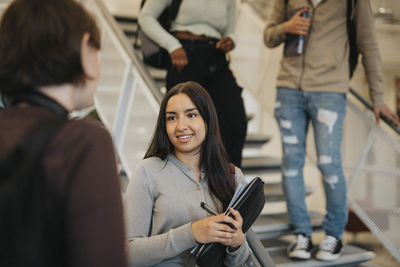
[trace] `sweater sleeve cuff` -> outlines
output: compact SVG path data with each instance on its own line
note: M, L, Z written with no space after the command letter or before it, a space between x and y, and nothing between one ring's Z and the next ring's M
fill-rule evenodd
M384 105L383 93L375 93L377 94L372 94L371 97L373 104L375 107Z
M176 50L177 49L182 47L182 46L179 42L178 40L177 42L169 46L167 50L168 52L169 53L170 53Z
M193 247L197 244L195 240L192 232L191 223L188 223L174 229L173 232L174 238L172 239L176 242L176 246L179 247L189 248Z
M226 249L226 253L225 264L228 266L236 266L244 263L247 259L250 253L250 251L248 243L246 239L244 241L239 248L232 252L231 251L230 252L228 246Z
M235 48L237 46L236 39L235 35L232 33L230 34L228 34L227 37L228 37L232 40L235 45Z
M277 25L275 29L276 37L277 40L282 41L286 38L286 34L284 30L284 24L282 23L278 25Z

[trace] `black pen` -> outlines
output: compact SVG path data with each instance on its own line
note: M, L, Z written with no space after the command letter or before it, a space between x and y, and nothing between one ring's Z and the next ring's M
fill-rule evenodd
M205 202L201 202L201 208L202 208L209 213L213 215L219 215L209 207Z
M201 202L201 205L200 206L209 213L213 215L219 215L209 207L205 202ZM237 229L232 223L226 222L221 222L225 224L226 224L232 228L232 229L237 230Z

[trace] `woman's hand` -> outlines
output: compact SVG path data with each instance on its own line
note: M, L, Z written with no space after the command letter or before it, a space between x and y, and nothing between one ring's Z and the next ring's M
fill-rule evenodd
M192 230L194 238L198 243L205 243L216 242L223 243L228 242L237 236L236 231L226 224L222 222L234 224L235 222L233 218L226 216L222 213L222 214L215 216L210 216L192 223Z
M218 242L224 245L229 246L233 249L239 247L243 243L245 236L241 229L243 221L241 216L239 212L232 209L231 208L231 212L234 216L234 218L229 217L222 214L215 216L210 216L192 223L192 230L194 238L198 243L203 243ZM236 230L224 223L229 223L236 227Z
M171 60L172 64L176 67L179 72L188 64L188 59L185 50L182 48L178 48L170 53Z
M306 18L302 17L302 13L308 9L306 8L302 8L304 9L299 10L290 20L286 21L283 25L285 33L300 35L307 35L310 25L310 18Z
M226 53L234 49L235 45L235 44L231 38L229 37L222 37L216 44L216 48L221 50L222 51Z
M234 216L234 221L233 225L238 229L236 232L237 236L231 240L230 239L230 243L225 243L223 244L229 246L231 251L233 251L237 248L241 246L241 245L245 239L245 235L242 230L243 219L238 211L231 208L230 209L231 214Z

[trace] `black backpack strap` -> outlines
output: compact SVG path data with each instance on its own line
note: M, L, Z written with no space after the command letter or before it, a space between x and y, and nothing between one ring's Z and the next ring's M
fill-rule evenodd
M170 6L168 8L167 25L166 25L168 30L169 30L172 22L176 17L178 13L182 0L172 0L172 2Z
M169 30L172 22L176 17L178 13L182 0L172 0L171 4L160 14L160 18L161 17L165 16L165 19L161 19L160 23L165 29ZM146 1L147 0L142 0L140 5L140 9L142 9ZM141 26L139 25L138 25L139 27Z
M59 200L48 197L49 189L42 162L47 149L48 145L62 126L67 121L66 117L60 117L42 121L33 127L23 139L0 163L0 210L1 214L0 227L4 230L1 237L4 242L0 247L3 253L0 262L13 262L12 266L50 266L65 261L64 226L65 221L63 217L64 209L60 195Z
M354 16L356 5L357 7L357 0L347 0L347 30L349 46L350 51L349 54L349 74L351 79L352 75L353 77L354 71L358 63L359 53L358 49L357 48L356 36L357 34L356 29L355 14Z
M0 249L4 252L5 257L0 262L17 261L14 266L54 266L58 259L66 260L62 254L65 249L62 241L64 232L63 206L61 200L63 196L56 195L59 200L48 198L49 189L43 166L43 159L49 144L60 129L68 120L66 116L55 116L52 118L43 120L36 124L22 137L22 141L13 148L0 163L0 209L0 217L6 215L6 219L0 221L0 229L9 229L1 234L5 242L5 246L0 245ZM22 258L18 258L18 255L26 255Z
M288 3L289 0L284 0L284 4L285 6L284 10L285 14L285 18L287 19L287 15Z
M45 108L55 113L64 117L67 117L69 113L67 109L54 99L44 94L38 90L34 89L31 89L31 90L19 95L20 96L10 98L11 104L12 105L17 105L18 103L25 102L36 106L40 106Z

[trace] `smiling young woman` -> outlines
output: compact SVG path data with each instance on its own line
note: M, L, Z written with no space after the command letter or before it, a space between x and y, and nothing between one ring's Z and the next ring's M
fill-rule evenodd
M128 185L125 202L130 261L132 265L137 266L170 264L176 266L195 266L195 258L189 251L198 243L219 242L229 247L226 251L225 264L230 267L242 264L249 255L248 245L241 229L242 219L239 212L232 210L234 219L223 214L231 199L238 183L245 183L243 174L237 167L233 173L220 137L217 115L212 101L206 90L196 82L188 82L177 85L166 94L161 104L155 132L152 141L143 161L138 165ZM212 217L199 206L202 201L221 214ZM236 230L220 222L231 222Z

